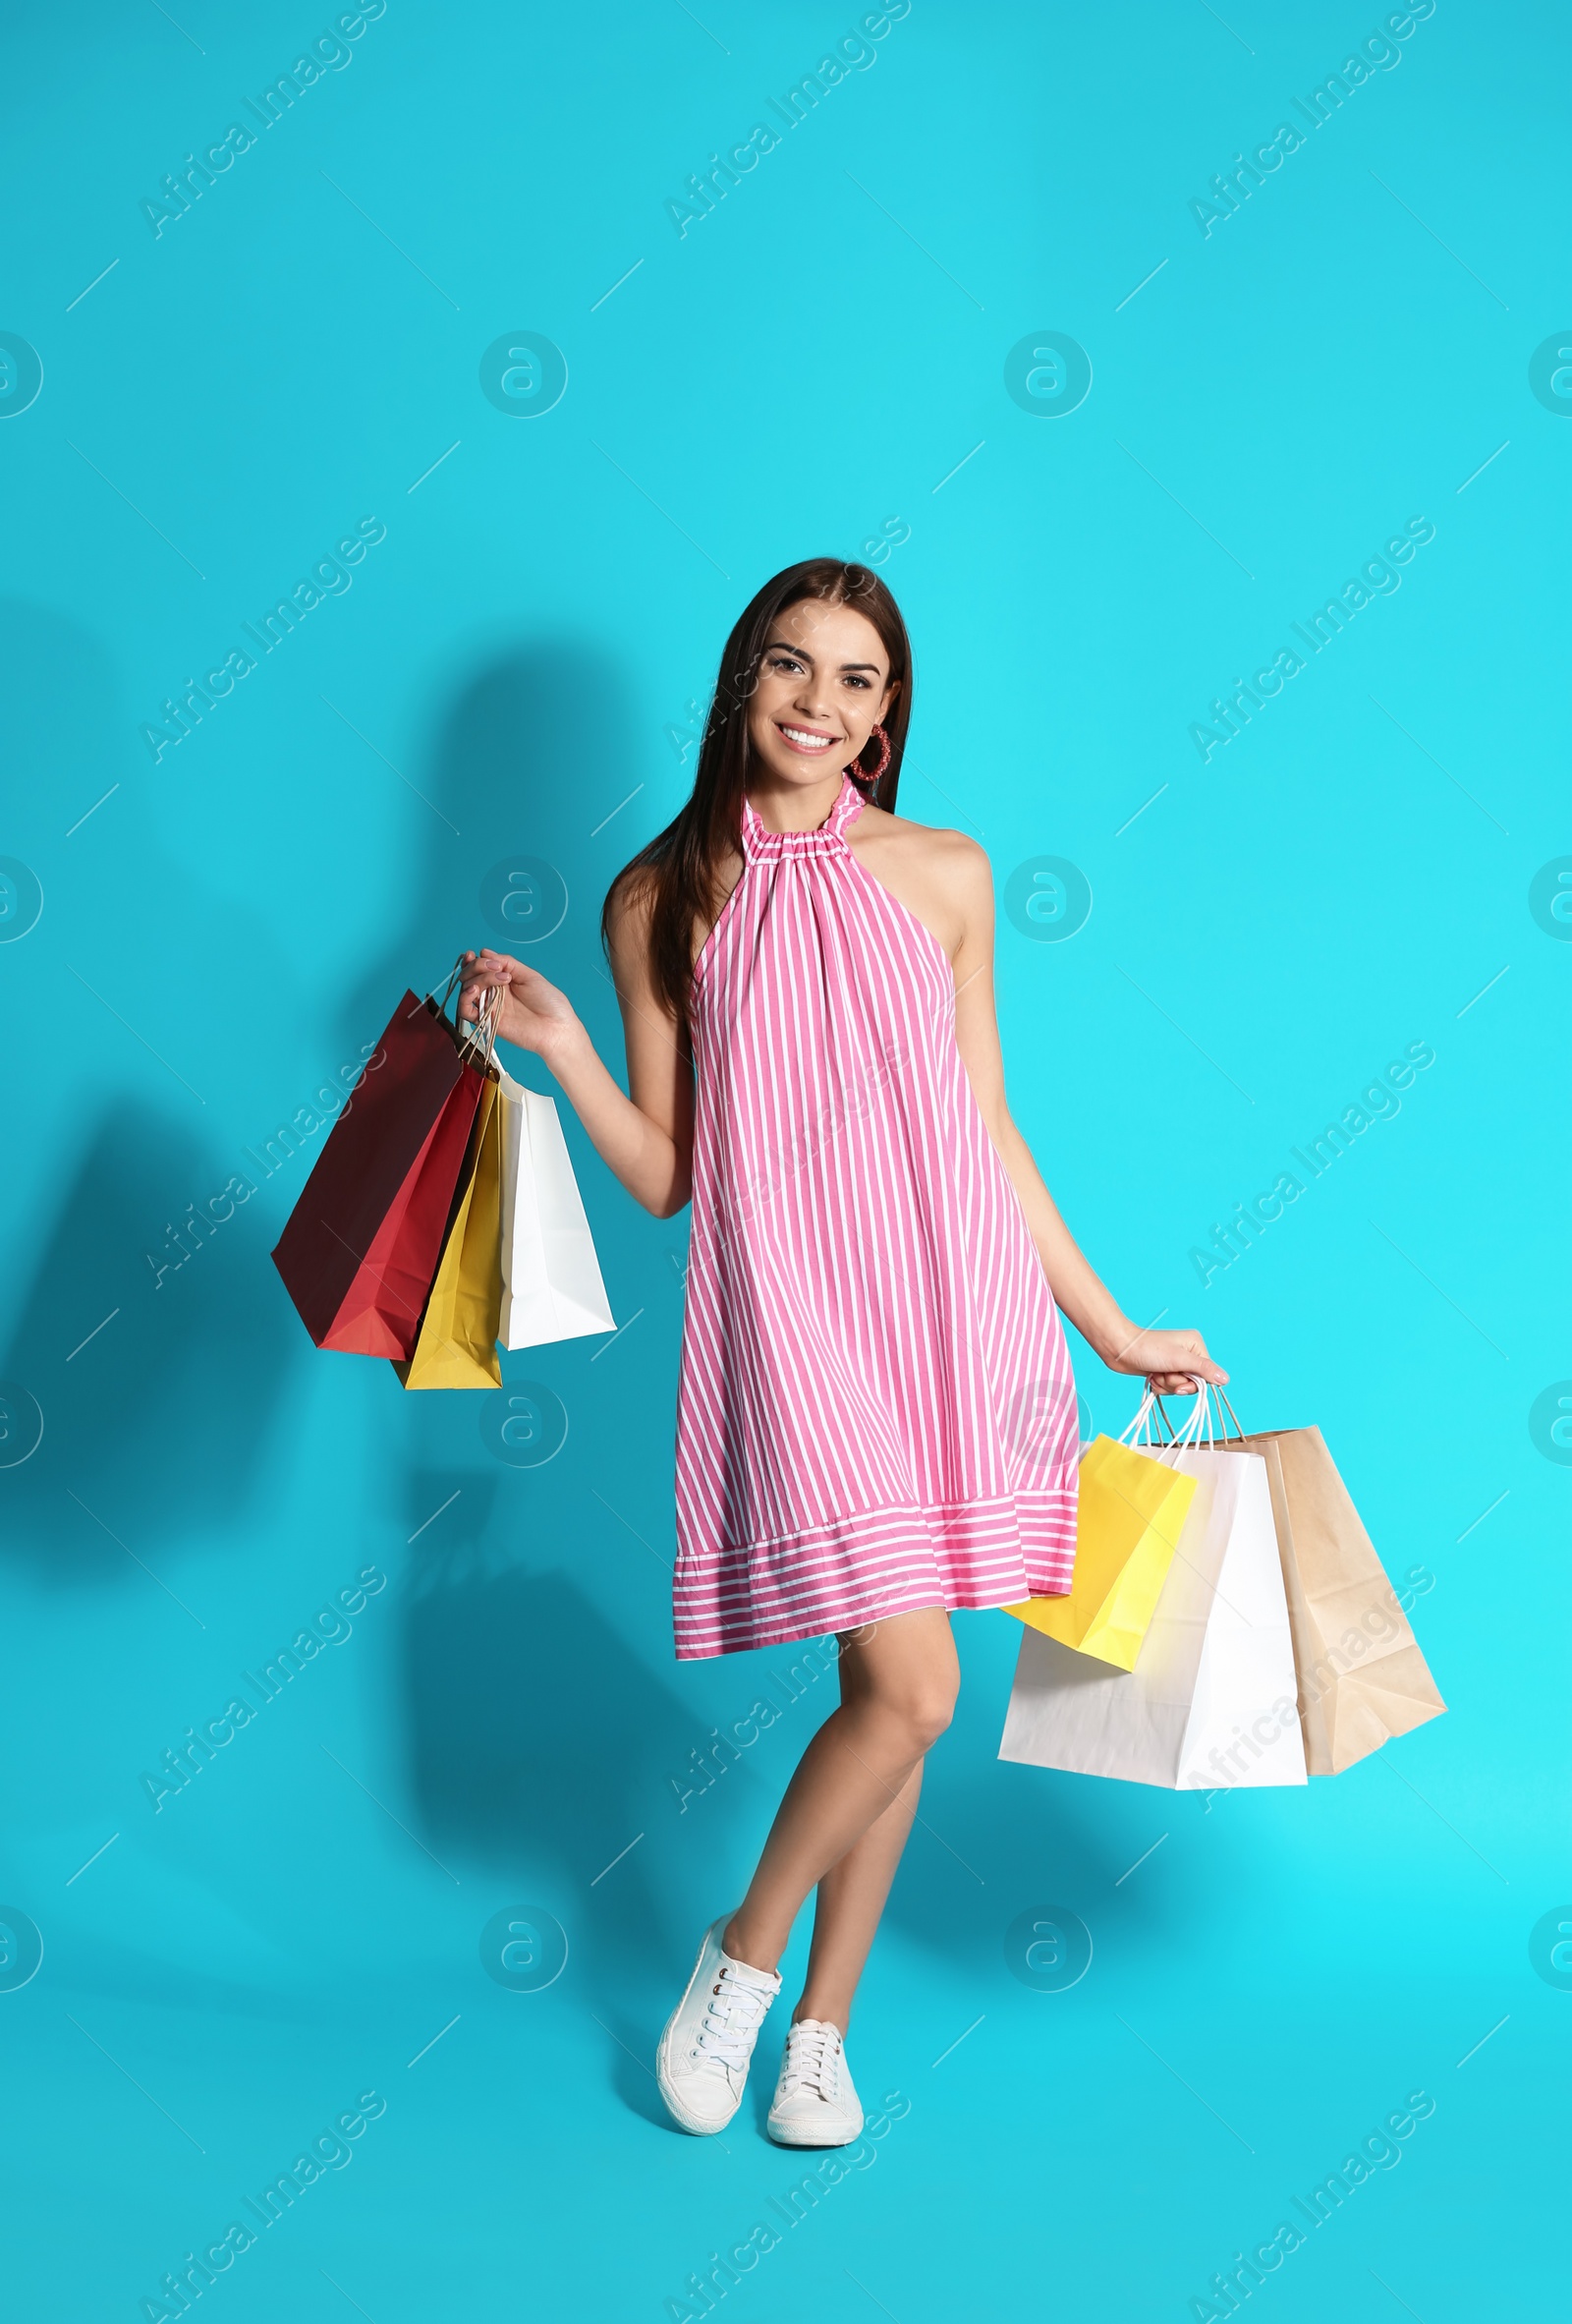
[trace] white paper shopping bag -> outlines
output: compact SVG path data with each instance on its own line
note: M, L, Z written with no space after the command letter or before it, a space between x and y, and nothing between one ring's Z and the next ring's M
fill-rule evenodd
M615 1330L590 1229L553 1099L521 1086L504 1073L500 1083L503 1140L501 1346L516 1349Z
M1166 1460L1198 1486L1153 1615L1132 1672L1101 1671L1095 1662L1031 1629L1024 1636L999 1753L1002 1758L1185 1790L1306 1784L1292 1639L1264 1458L1194 1440L1204 1414L1202 1399Z

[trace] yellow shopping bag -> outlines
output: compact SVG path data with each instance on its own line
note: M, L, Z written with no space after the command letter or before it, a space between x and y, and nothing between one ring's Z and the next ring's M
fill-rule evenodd
M1099 1434L1088 1447L1081 1461L1076 1556L1071 1593L1005 1608L1007 1613L1069 1647L1127 1672L1134 1669L1196 1489L1196 1478L1180 1475L1152 1455Z
M473 1148L474 1163L450 1226L412 1358L394 1367L408 1389L491 1388L502 1385L496 1344L501 1307L501 1111L496 1081L488 1077L481 1095Z

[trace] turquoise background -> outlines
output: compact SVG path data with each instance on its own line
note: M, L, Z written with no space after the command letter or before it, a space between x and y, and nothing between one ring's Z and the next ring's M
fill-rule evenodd
M478 896L493 866L530 854L565 883L567 914L534 954L621 1067L594 924L607 879L687 795L695 724L736 610L784 562L878 549L919 657L904 813L981 835L999 879L1048 857L1089 883L1091 915L1061 942L1000 917L998 1001L1016 1113L1077 1236L1133 1315L1203 1327L1249 1425L1320 1424L1414 1621L1450 1712L1332 1782L1209 1801L998 1763L1016 1630L998 1614L958 1618L966 1681L864 1989L850 2054L869 2102L898 2092L874 2153L714 2304L742 2319L1207 2314L1207 2286L1416 2090L1435 2111L1252 2297L1282 2319L1552 2315L1565 2173L1566 1649L1565 1049L1572 952L1539 871L1569 854L1564 690L1568 295L1554 230L1565 186L1567 23L1555 8L1446 1L1209 235L1190 206L1382 23L1374 8L956 6L922 0L683 236L666 206L859 23L849 7L388 8L161 233L142 207L334 23L331 16L89 4L5 30L8 251L0 328L25 345L0 374L7 534L0 961L11 1105L4 1241L6 1790L0 1957L18 2314L130 2320L363 2092L386 2111L201 2296L230 2317L680 2316L688 2275L748 2236L801 2173L760 2135L774 2054L723 2145L666 2128L647 2062L703 1922L734 1901L828 1678L684 1808L672 1781L789 1658L673 1664L671 1444L687 1224L643 1217L567 1124L621 1334L508 1358L568 1420L549 1464L498 1459L475 1394L405 1397L387 1366L313 1352L267 1260L322 1134L266 1177L247 1160L486 926ZM1401 579L1205 762L1188 731L1413 517L1435 528ZM1192 1253L1414 1041L1435 1062L1246 1254L1203 1283ZM367 1566L386 1583L251 1726L155 1810L143 1777ZM260 665L157 758L140 732L365 518L386 534ZM1011 1975L1005 1933L1051 1905L1091 1931L1088 1973L1059 1993ZM481 1931L530 1907L569 1945L552 1985L510 1991L481 1965ZM1074 412L1011 397L1006 359L1052 332L1085 351L1093 384ZM526 333L561 352L567 386L544 411L549 354L488 401L481 357ZM159 1282L170 1227L249 1171L256 1191ZM1122 1425L1136 1396L1074 1343L1095 1425Z

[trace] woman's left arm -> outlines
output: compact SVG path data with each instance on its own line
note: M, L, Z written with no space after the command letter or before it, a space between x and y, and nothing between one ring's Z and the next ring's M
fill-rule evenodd
M1208 1356L1200 1331L1142 1329L1132 1322L1090 1264L1068 1229L1008 1108L993 989L994 904L991 869L982 849L957 835L947 835L947 891L963 932L951 959L956 986L956 1041L986 1128L1016 1191L1055 1300L1109 1370L1148 1376L1159 1393L1192 1393L1202 1382L1226 1383L1229 1375Z

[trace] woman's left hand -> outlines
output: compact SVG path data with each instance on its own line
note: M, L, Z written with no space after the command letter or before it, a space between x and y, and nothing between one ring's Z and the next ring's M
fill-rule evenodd
M1229 1376L1207 1353L1202 1334L1196 1329L1141 1330L1131 1325L1122 1340L1097 1351L1106 1366L1116 1372L1146 1376L1152 1389L1159 1395L1196 1393L1203 1384L1227 1385Z

